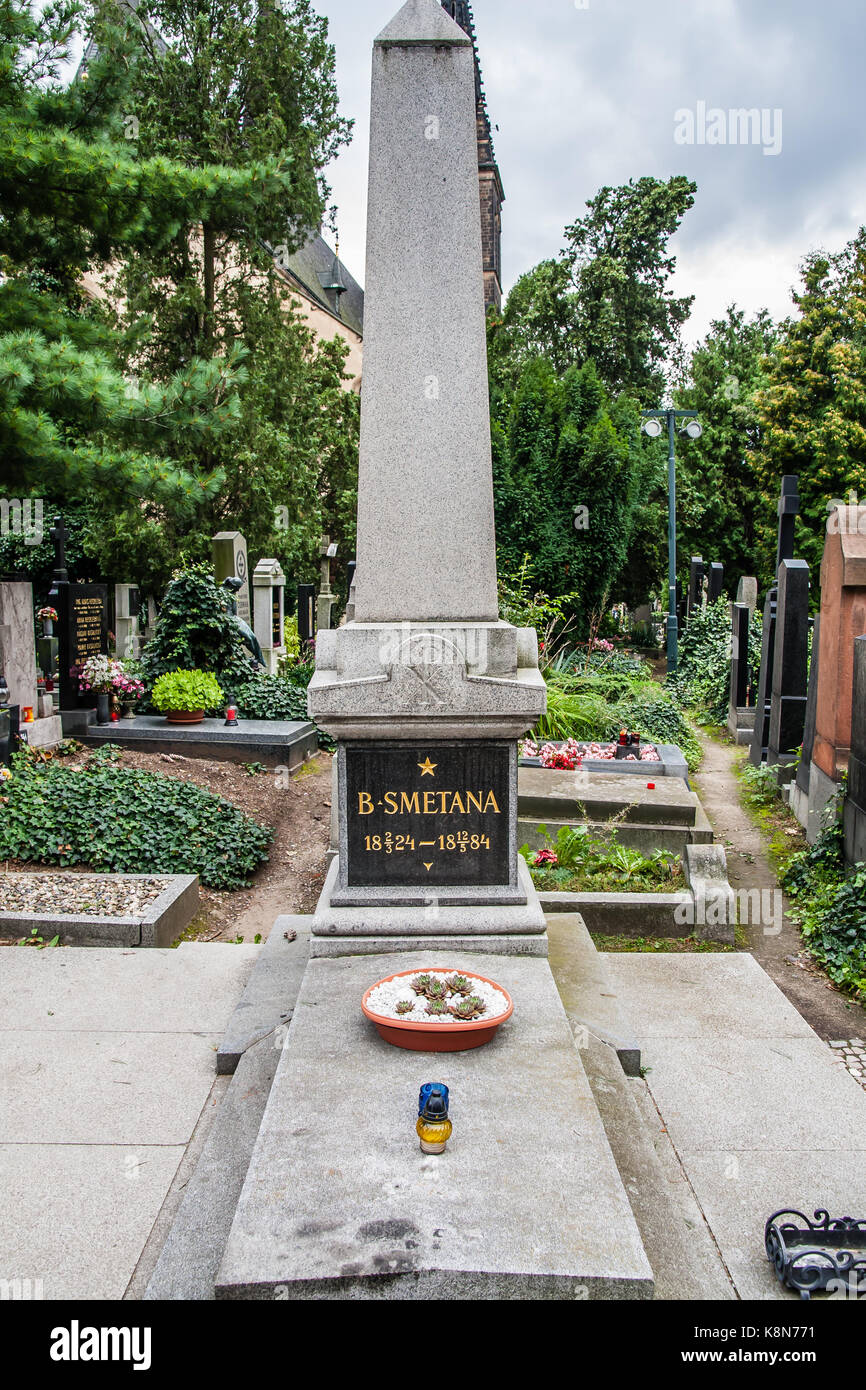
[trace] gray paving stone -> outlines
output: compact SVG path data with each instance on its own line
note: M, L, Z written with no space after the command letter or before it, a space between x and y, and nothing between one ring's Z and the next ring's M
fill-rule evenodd
M687 1155L686 1162L690 1180L711 1225L722 1254L742 1299L787 1299L799 1303L798 1297L780 1286L764 1254L763 1237L765 1222L775 1211L790 1207L812 1217L819 1206L828 1210L831 1216L866 1217L866 1134L863 1151L833 1152L808 1150L786 1151L771 1148L759 1153L710 1152Z
M516 1011L489 1045L471 1052L431 1055L404 1051L385 1044L359 1010L364 989L398 965L393 955L310 961L219 1274L218 1298L560 1298L651 1297L651 1272L547 963L542 959L456 955L447 963L498 979L513 995ZM451 1086L454 1133L443 1156L423 1156L415 1134L418 1085L433 1078ZM432 963L419 951L404 955L401 968L416 969Z
M606 957L624 1009L644 1042L657 1038L756 1038L785 1037L813 1039L817 1036L749 953L709 953L656 956L636 953L609 953Z
M19 1144L183 1144L189 1139L213 1082L218 1034L155 1034L104 1032L44 1034L8 1031L3 1034L3 1082L0 1094L0 1135Z
M41 1279L44 1300L121 1300L184 1152L183 1142L177 1146L64 1144L53 1142L44 1144L0 1143L0 1280Z
M729 1152L771 1149L823 1152L866 1149L866 1095L851 1076L833 1067L827 1049L820 1040L804 1038L754 1039L700 1037L693 1040L655 1038L644 1047L643 1057L649 1071L649 1085L679 1153L725 1150Z
M35 950L5 948L0 977L0 1032L7 1029L53 1033L98 1030L110 1032L221 1032L227 1025L262 947L253 945L185 943L175 949L143 951L106 948Z

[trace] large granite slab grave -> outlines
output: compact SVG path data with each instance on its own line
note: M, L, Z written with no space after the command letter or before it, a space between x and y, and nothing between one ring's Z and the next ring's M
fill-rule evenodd
M240 720L237 727L226 727L223 719L206 719L195 725L172 725L163 716L141 716L104 725L91 724L78 735L89 745L115 744L142 751L183 753L188 756L233 761L256 761L285 766L292 770L317 752L318 744L315 725L308 721Z
M217 1299L304 1299L349 1300L651 1298L654 1280L548 965L540 960L427 952L309 962L215 1287ZM511 992L516 1010L488 1046L468 1052L433 1055L396 1049L384 1042L360 1011L361 994L384 974L444 965L493 977ZM454 1133L443 1156L423 1156L415 1132L419 1086L433 1077L450 1085Z

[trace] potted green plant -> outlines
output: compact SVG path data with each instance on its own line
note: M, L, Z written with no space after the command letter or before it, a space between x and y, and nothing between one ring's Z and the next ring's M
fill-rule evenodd
M223 693L213 674L199 670L185 671L181 670L167 673L159 677L153 686L151 701L156 709L165 713L168 722L181 723L197 723L203 720L206 710L218 707L223 703Z

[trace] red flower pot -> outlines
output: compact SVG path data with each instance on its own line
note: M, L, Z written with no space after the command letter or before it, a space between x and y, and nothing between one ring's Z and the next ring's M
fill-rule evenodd
M456 1020L447 1023L410 1021L389 1018L373 1013L367 1006L368 998L378 986L391 980L403 977L414 977L423 972L417 968L412 970L399 972L379 980L364 993L361 1006L366 1017L372 1021L383 1039L392 1045L411 1050L435 1052L444 1052L468 1050L481 1046L491 1040L499 1026L513 1014L513 1002L507 991L498 983L466 970L447 970L449 974L460 974L471 980L476 979L492 986L503 994L508 1002L505 1012L490 1019L484 1018L467 1022ZM437 971L444 967L427 967Z

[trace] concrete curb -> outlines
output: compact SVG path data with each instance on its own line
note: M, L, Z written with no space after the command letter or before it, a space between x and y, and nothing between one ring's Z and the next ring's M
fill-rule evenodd
M141 917L103 917L69 914L23 914L0 911L0 937L27 937L35 926L39 935L48 940L59 934L61 945L88 947L143 947L168 948L178 938L199 910L199 878L195 875L138 875L115 874L103 876L108 880L127 882L150 877L170 878L170 885L145 910Z
M277 918L250 976L243 994L233 1014L217 1053L216 1071L221 1075L234 1073L244 1053L253 1045L279 1028L287 1029L309 955L311 917L283 915Z

